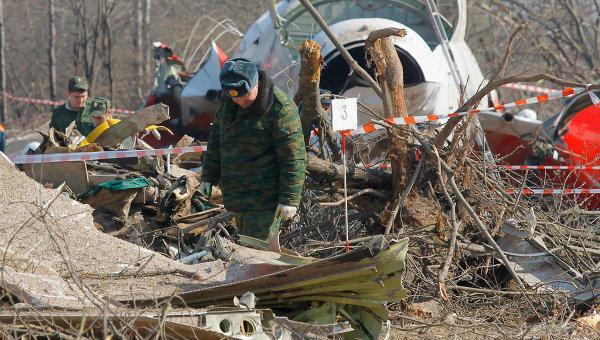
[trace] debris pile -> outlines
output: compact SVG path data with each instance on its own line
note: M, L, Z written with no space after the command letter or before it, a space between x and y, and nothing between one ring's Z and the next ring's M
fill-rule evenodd
M261 241L236 234L231 214L218 204L219 194L215 192L210 202L198 193L198 173L180 167L195 163L198 156L190 153L168 159L161 156L110 160L47 163L23 165L24 172L20 171L4 156L0 160L2 195L0 199L0 222L4 227L2 242L3 255L2 286L8 298L0 318L20 318L19 325L6 331L8 335L37 334L36 328L54 327L55 331L67 335L85 329L89 336L112 333L141 336L161 331L169 336L186 338L185 334L201 334L203 339L220 334L260 339L269 334L291 338L294 333L318 337L339 334L362 338L378 338L388 317L387 302L402 300L406 294L401 279L408 240L387 240L382 237L375 237L353 252L321 260L286 251L276 253L242 246L262 247ZM34 152L53 152L54 148L78 150L67 144L49 146L47 142ZM232 324L226 327L220 324L225 318ZM112 330L101 329L108 322Z
M37 150L30 150L30 157L40 156L41 161L14 166L7 158L0 158L0 218L3 265L0 285L6 295L0 314L0 323L18 319L11 328L0 328L7 336L42 335L48 329L60 336L176 337L277 339L335 337L373 339L394 334L393 328L406 334L463 335L477 326L481 336L570 336L598 330L598 310L594 307L600 287L600 259L599 212L582 209L581 197L569 195L545 197L527 196L517 189L549 182L542 172L513 172L488 152L475 109L492 90L514 81L513 77L501 78L518 30L510 38L506 58L488 82L470 98L462 98L457 112L444 116L432 115L419 124L410 116L404 99L403 67L392 39L406 37L406 29L390 28L371 31L364 43L375 77L355 62L308 0L301 1L360 80L382 99L382 113L361 104L374 118L360 136L332 131L322 99L336 96L319 89L323 57L318 43L308 40L300 44L300 82L294 101L301 105L300 114L307 150L307 175L298 217L281 225L281 252L268 251L266 242L238 234L232 212L225 210L217 187L208 198L199 193L202 151L176 154L151 148L144 140L150 126L170 119L165 105L157 104L136 112L92 139L51 130ZM183 137L173 149L205 146L191 137ZM125 149L133 152L125 157L91 157L96 154ZM545 157L557 146L537 141L536 152ZM81 153L81 160L62 161L51 156ZM567 86L585 86L544 75L538 76ZM344 203L348 204L348 226L344 218ZM572 87L559 98L576 94ZM140 153L154 149L152 157Z

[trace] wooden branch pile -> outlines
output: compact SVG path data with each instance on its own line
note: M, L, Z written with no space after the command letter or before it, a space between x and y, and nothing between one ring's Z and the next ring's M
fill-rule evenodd
M414 296L424 296L452 304L487 303L494 299L513 299L528 296L530 305L519 304L516 308L528 314L533 307L536 313L549 314L563 302L571 306L589 302L594 297L595 279L600 271L600 238L596 237L600 223L600 215L577 208L576 202L554 197L535 201L507 194L508 184L526 180L495 167L484 160L474 147L475 131L472 118L457 117L450 120L439 132L421 131L414 126L404 127L385 125L388 135L388 157L392 166L392 174L353 166L348 169L351 246L359 245L375 233L385 233L389 238L410 237L411 243L407 263L409 288ZM320 153L308 155L308 178L299 221L284 229L282 243L302 254L324 256L344 251L340 182L342 169L339 163L322 157ZM365 81L370 84L377 83L386 117L407 114L403 97L402 66L391 41L391 36L402 37L404 32L394 29L371 32L368 41L368 52L375 71L376 78ZM457 111L472 109L492 90L511 82L546 80L561 86L587 86L546 74L520 75L506 75L507 64L523 29L522 24L510 37L504 58L486 85L462 103ZM571 291L557 286L550 277L539 276L542 270L521 262L523 257L543 258L549 263L543 266L569 275L560 278L577 289ZM369 76L350 59L351 70L363 77ZM332 35L328 35L344 57L345 52ZM318 13L311 12L326 33L326 24L319 19ZM312 5L306 1L301 1L310 12ZM411 155L422 154L418 162ZM317 93L311 82L311 93ZM447 142L450 135L454 136L451 142Z

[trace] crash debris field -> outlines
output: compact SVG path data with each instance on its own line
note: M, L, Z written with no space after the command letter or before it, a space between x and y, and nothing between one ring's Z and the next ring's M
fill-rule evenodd
M0 156L0 338L235 339L594 339L600 334L600 140L600 91L590 38L600 33L577 1L540 2L447 0L353 1L265 1L260 15L241 31L231 19L200 18L187 35L162 42L148 40L152 0L139 0L128 10L135 12L134 62L101 53L102 65L88 71L90 84L116 98L107 128L84 136L75 122L63 130L37 123L22 130L7 129L7 148ZM285 97L298 109L297 140L304 141L306 171L297 215L281 223L277 244L240 233L234 211L227 211L221 186L202 187L202 175L216 112L237 90L222 91L228 86L219 76L227 60L242 56ZM91 25L86 1L72 5L75 23L96 37L74 47L111 43L112 11L122 5L98 1L97 26ZM18 93L5 91L1 122L14 121L28 110L46 111L65 103ZM110 67L135 66L136 107L125 109L112 81L122 76ZM497 14L505 32L483 25L480 13ZM544 37L524 39L542 19ZM241 157L221 166L240 167L251 160ZM261 134L267 121L246 127ZM292 128L285 125L272 134L293 134ZM89 67L89 51L82 59L73 65ZM248 3L246 17L259 12ZM142 75L155 84L145 89ZM484 57L489 65L480 67L477 61ZM260 183L246 190L263 191ZM567 39L557 32L575 32ZM553 66L538 72L540 63ZM558 21L562 30L548 29Z

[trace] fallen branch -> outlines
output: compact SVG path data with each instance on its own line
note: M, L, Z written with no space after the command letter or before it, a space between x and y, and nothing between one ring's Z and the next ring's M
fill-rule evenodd
M452 226L452 230L448 252L444 263L438 274L438 293L442 299L447 301L449 300L445 285L445 281L447 277L456 246L458 230L460 224L457 220L456 211L456 204L452 199L444 183L444 179L441 167L441 159L437 153L438 164L437 162L437 171L443 193L450 206L450 220Z
M361 187L389 189L392 183L391 174L378 170L366 170L353 166L349 166L347 170L347 179L350 184ZM332 163L309 154L307 157L307 170L311 175L315 179L328 182L335 182L343 180L343 169L342 165Z
M454 179L454 172L445 161L440 158L438 153L432 148L436 148L422 137L416 127L411 125L411 129L415 132L414 135L423 147L427 154L438 162L441 166L442 170L446 173L451 189L463 207L469 214L480 232L485 238L488 243L492 246L496 253L519 287L524 288L524 286L505 254L495 241L471 205L466 201Z
M404 97L403 67L393 42L390 36L406 37L406 29L387 28L370 32L366 42L366 46L376 70L376 77L382 89L383 94L381 98L384 104L385 114L388 118L407 115L406 105ZM392 168L392 177L394 193L392 198L381 215L382 222L386 225L385 234L390 233L402 203L406 199L404 195L409 172L412 167L411 160L408 153L410 141L395 134L388 133L389 151ZM410 178L416 180L416 175Z
M453 285L446 288L453 290L459 290L467 292L486 294L493 295L516 296L535 296L550 295L554 295L549 292L540 292L518 291L505 291L490 289L476 288L460 286Z
M375 190L371 189L363 189L352 195L348 197L347 196L347 201L349 201L357 197L367 194L372 194L372 195L382 199L386 199L389 197L388 196ZM320 206L338 206L344 203L345 199L343 199L336 202L329 202L319 203Z

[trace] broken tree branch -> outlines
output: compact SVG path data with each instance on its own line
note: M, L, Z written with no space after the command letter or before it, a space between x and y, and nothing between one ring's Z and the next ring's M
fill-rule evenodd
M443 265L438 274L438 293L442 299L448 301L448 297L445 283L452 260L455 251L458 233L458 229L460 224L457 220L456 211L456 204L452 199L446 187L442 170L439 154L436 152L438 161L437 164L437 171L442 191L450 207L450 222L452 226L452 230L448 252Z
M294 97L295 103L301 107L300 114L303 132L306 146L310 141L310 135L312 128L317 116L323 111L320 105L319 98L320 70L323 60L321 54L321 48L314 40L306 40L300 45L299 49L301 63L298 83L299 87Z
M367 194L371 194L382 199L386 199L389 197L375 190L371 189L364 189L355 193L348 197L347 196L347 201L349 201L357 197ZM329 202L319 203L320 206L338 206L344 203L345 199L343 199L336 202Z
M391 28L380 29L370 32L368 37L366 43L367 48L372 48L374 43L376 40L392 36L402 37L406 36L407 32L406 29L389 27Z
M301 63L299 78L299 87L297 92L294 97L294 101L300 108L300 114L304 138L306 147L310 144L310 135L314 126L318 127L318 135L320 142L321 155L325 158L328 156L325 151L325 145L328 145L335 159L339 159L339 148L326 118L326 113L321 106L320 89L320 76L323 59L321 55L321 48L314 40L307 40L301 44L299 48Z
M426 139L421 136L416 127L411 125L411 129L415 131L414 135L429 156L440 163L442 170L446 173L451 189L463 207L469 214L475 223L479 231L484 237L489 244L493 247L498 257L505 266L519 287L524 288L524 286L514 270L505 254L495 241L473 208L465 199L454 179L454 172L445 161L440 158L438 153L433 151L435 146L429 143Z
M347 170L347 179L350 184L360 187L389 189L392 181L390 174L386 172L377 170L365 170L350 165ZM323 181L330 182L343 181L343 169L342 165L335 164L319 158L313 155L309 154L307 156L307 170L314 178Z
M403 29L387 28L370 32L366 44L369 53L375 66L377 79L382 89L385 112L386 117L406 116L406 105L404 97L403 68L394 44L390 36L404 37L407 31ZM389 144L389 153L391 161L394 193L393 198L387 205L382 214L382 221L385 226L385 233L390 233L402 203L407 198L400 192L404 190L411 165L409 154L409 140L390 132L388 136ZM404 132L404 128L399 128Z
M472 96L462 105L455 112L463 112L473 108L489 93L505 84L521 82L536 82L541 80L545 80L562 87L583 87L592 90L600 89L600 84L587 84L567 80L545 73L541 73L530 75L517 75L504 77L498 79L498 77L505 68L509 58L515 46L515 41L518 35L524 28L527 24L522 24L512 33L508 43L506 51L502 61L486 85ZM463 116L451 118L440 132L436 136L432 144L440 148L450 135L454 129L462 119Z
M379 97L383 97L381 89L375 80L370 76L368 72L361 67L353 58L344 46L339 41L330 29L328 25L314 7L308 0L299 0L299 1L313 17L317 23L332 42L353 71L354 71L372 87Z
M525 28L526 24L520 24L513 32L509 38L506 50L503 59L490 78L490 81L480 90L456 110L459 112L465 111L474 107L489 93L503 84L496 85L497 77L503 72L514 49L515 45L515 41L522 30ZM449 120L444 127L436 136L433 142L433 145L440 148L461 120L462 120L462 116L454 117Z

